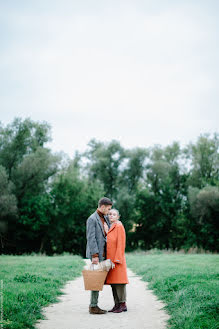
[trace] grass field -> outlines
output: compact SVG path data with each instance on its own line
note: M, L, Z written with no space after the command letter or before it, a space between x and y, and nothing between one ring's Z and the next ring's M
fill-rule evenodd
M1 293L3 297L3 329L23 329L34 328L34 324L36 320L42 318L41 312L41 308L53 302L57 301L57 296L60 295L60 288L63 287L66 281L71 280L80 275L84 264L84 262L81 257L68 255L48 257L50 256L10 256L2 255L0 258L0 278L3 285Z
M171 317L169 324L171 329L219 329L219 320L218 316L219 312L219 256L210 254L184 254L174 253L166 254L158 251L157 254L150 254L142 252L126 254L127 264L134 272L142 276L142 279L149 282L149 288L153 289L158 298L166 303L165 308ZM50 257L37 255L29 256L3 256L0 256L0 278L3 283L3 288L1 292L3 296L3 329L23 329L34 328L35 321L42 318L41 311L42 307L57 301L57 296L60 295L60 288L64 286L65 282L73 279L81 274L84 263L81 257L68 255Z
M166 311L170 314L171 318L169 322L171 329L219 329L219 256L211 254L184 254L174 253L170 254L160 253L156 255L140 252L138 253L129 253L126 257L128 266L137 274L141 276L143 280L149 282L149 288L153 289L158 298L166 303Z

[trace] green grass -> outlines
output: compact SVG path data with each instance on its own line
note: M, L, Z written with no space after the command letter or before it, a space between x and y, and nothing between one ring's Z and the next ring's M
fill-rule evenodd
M3 280L3 291L1 291L3 296L3 329L25 329L34 328L34 325L38 319L42 319L41 308L51 303L57 302L57 296L61 294L60 290L68 280L71 280L79 276L84 265L84 262L82 258L78 256L65 255L52 257L35 255L31 256L10 256L2 255L0 258L0 279Z
M219 256L210 254L193 254L163 253L158 251L153 254L141 252L126 254L127 264L134 272L142 277L142 279L149 282L149 288L153 289L158 298L166 303L165 309L170 314L169 327L173 329L219 329ZM84 265L83 259L78 256L65 255L52 257L35 255L31 256L8 256L4 255L0 257L0 279L3 280L3 310L4 314L3 319L3 329L32 329L37 320L43 318L41 312L42 308L51 303L57 302L57 296L61 294L60 290L68 280L71 280L79 276Z
M155 254L148 254L141 252L136 253L130 253L126 254L127 264L136 274L142 276L142 280L149 282L149 288L154 290L154 293L166 304L165 309L171 317L168 323L170 329L219 329L219 256L211 254L181 254L177 253L167 254L163 253Z

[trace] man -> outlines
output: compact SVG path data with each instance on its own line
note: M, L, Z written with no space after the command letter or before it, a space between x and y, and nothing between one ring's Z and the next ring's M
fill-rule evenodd
M87 219L87 223L86 227L87 231L87 238L86 257L91 259L92 263L95 264L106 259L106 232L104 226L107 225L110 229L110 222L108 216L107 216L112 206L112 201L105 197L99 200L97 210ZM104 314L108 311L103 310L98 307L98 303L99 291L91 291L91 295L89 309L89 314Z

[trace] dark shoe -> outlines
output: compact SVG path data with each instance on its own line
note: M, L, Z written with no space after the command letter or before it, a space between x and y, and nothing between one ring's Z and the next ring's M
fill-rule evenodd
M92 314L104 314L108 312L105 310L100 309L98 306L94 307L89 306L89 313Z
M117 309L120 305L121 304L115 304L113 308L107 312L112 312Z
M119 313L127 311L127 307L125 302L121 303L120 303L118 308L113 311L113 313Z

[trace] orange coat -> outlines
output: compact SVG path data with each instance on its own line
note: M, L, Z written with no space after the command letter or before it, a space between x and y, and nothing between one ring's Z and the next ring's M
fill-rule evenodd
M107 237L106 249L107 251L107 259L111 259L111 261L115 264L115 268L110 270L106 278L105 283L106 284L125 284L129 283L127 273L126 261L125 256L125 251L126 237L125 230L123 224L119 221L117 222L112 224L112 225L108 232Z

